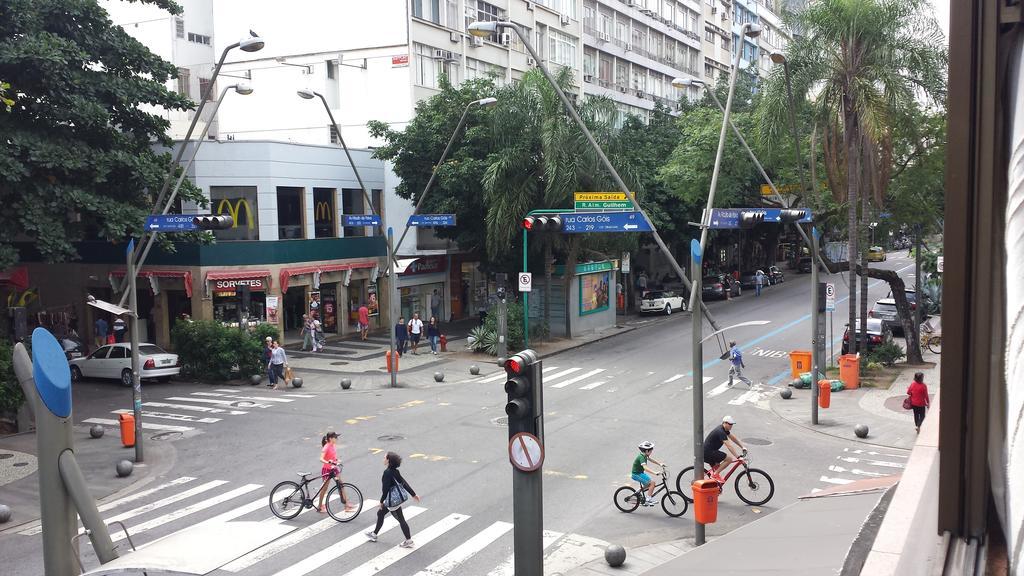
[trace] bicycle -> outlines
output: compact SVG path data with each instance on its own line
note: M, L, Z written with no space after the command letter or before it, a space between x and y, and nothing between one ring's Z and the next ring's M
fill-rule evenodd
M936 333L933 327L927 322L921 324L921 345L925 347L934 354L941 354L941 342L942 338L940 333Z
M669 517L681 517L687 510L689 505L685 495L679 492L669 490L667 482L668 474L667 469L663 464L661 474L661 480L660 487L655 491L653 497L665 491L665 496L660 500L663 510ZM615 490L613 499L616 506L620 511L628 513L637 509L646 499L645 495L646 489L640 484L638 489L631 486L623 486Z
M278 483L271 491L269 503L271 510L275 516L284 520L291 520L298 516L304 508L311 508L315 507L314 500L310 495L309 484L325 477L321 475L310 478L310 473L297 473L301 478L301 484L290 480ZM338 522L347 522L357 517L363 509L363 497L361 491L353 484L336 482L326 496L325 506L329 515ZM343 493L351 509L347 511L341 497ZM319 489L312 492L315 497ZM336 476L332 473L329 480ZM344 491L339 493L339 488Z
M749 467L749 459L745 453L731 463L719 484L720 491L724 491L724 485L735 472L742 466L743 471L738 474L735 481L735 490L740 499L747 504L758 506L767 503L774 494L774 483L771 477L763 470ZM676 478L676 488L688 502L692 502L693 465L682 470ZM705 463L705 478L711 479L711 466ZM758 498L759 493L763 498Z

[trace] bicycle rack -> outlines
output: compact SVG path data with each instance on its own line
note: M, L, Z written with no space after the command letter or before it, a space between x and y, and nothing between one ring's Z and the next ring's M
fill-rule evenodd
M84 536L91 535L91 531L87 529L71 538L71 543L74 554L73 556L77 564L78 568L79 574L84 574L85 570L81 560L78 545L78 539ZM127 541L131 547L132 551L136 551L136 548L125 525L120 521L112 521L105 524L108 526L115 524L119 525L124 533ZM148 576L148 574L143 570L143 576Z

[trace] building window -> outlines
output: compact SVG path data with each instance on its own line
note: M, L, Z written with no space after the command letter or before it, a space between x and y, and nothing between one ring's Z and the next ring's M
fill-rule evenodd
M583 20L584 30L589 33L593 33L596 32L597 28L596 7L592 4L584 4L583 9Z
M177 92L183 96L191 98L190 89L190 70L186 68L177 68Z
M628 88L629 84L629 64L625 61L620 60L616 62L616 85L623 89Z
M705 30L705 41L713 43L715 39L715 37L711 29L707 28Z
M715 71L714 67L709 64L705 64L704 69L704 73L706 78L711 79L715 79Z
M328 79L336 79L337 73L336 75L337 67L337 62L333 60L326 60L326 74Z
M596 53L592 51L584 51L583 70L584 75L592 77L596 75Z
M412 10L413 16L421 19L428 20L436 24L441 24L440 4L440 0L412 0Z
M185 38L185 25L183 17L175 17L175 22L176 38Z
M414 64L415 81L417 85L429 88L439 88L441 74L447 74L450 82L457 85L459 83L457 57L449 51L439 50L429 46L420 44L414 44ZM436 56L434 52L441 52L441 57Z
M552 62L568 67L574 67L577 42L575 38L550 27L548 30L548 48L547 59Z
M333 124L328 126L329 130L330 137L330 141L332 144L336 144L340 143L340 137L336 125Z
M200 98L205 97L206 100L211 101L214 99L213 92L211 89L211 80L207 78L200 78L199 81Z
M599 62L599 81L606 87L610 87L614 80L613 71L613 62L611 58L601 55Z
M337 234L337 212L335 209L335 202L336 190L325 188L313 188L314 212L314 232L315 238L335 237Z
M459 23L458 4L457 0L446 0L446 24L448 28L459 30Z
M202 35L193 33L187 33L188 41L200 44L209 45L211 44L211 37L206 35Z
M538 4L545 6L561 14L567 15L574 18L576 14L576 0L533 0Z
M505 80L503 68L486 62L470 58L466 59L465 81L480 78L489 78L498 86L504 85Z
M465 8L466 13L465 24L466 29L473 21L488 22L501 20L503 15L501 9L482 0L467 0ZM486 38L487 40L495 43L499 43L499 32L495 32Z
M342 189L342 214L356 215L365 214L365 201L362 190L358 189ZM343 234L345 237L362 236L366 236L365 227L343 227Z
M295 187L276 187L277 201L278 239L304 239L305 235L303 202L304 198L304 189Z
M601 11L599 16L600 18L600 26L599 31L607 35L608 36L612 36L613 30L613 16L612 14ZM617 33L616 32L616 37L619 37Z
M218 215L225 214L231 216L234 222L231 228L223 230L215 230L214 234L217 240L255 240L259 239L258 228L258 207L257 188L253 186L210 186L210 201L211 213Z

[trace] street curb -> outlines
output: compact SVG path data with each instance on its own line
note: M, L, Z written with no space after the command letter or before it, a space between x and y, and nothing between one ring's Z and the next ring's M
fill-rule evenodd
M914 448L906 448L889 444L882 444L858 438L854 433L848 436L837 435L824 430L817 429L810 425L788 417L782 414L776 410L774 398L769 404L770 410L774 414L781 420L803 429L822 435L846 441L852 441L870 446L909 451ZM881 417L874 414L873 417Z

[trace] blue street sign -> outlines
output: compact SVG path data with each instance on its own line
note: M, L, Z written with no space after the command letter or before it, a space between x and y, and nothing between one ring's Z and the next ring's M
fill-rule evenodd
M879 218L883 219L887 219L891 217L893 215L889 212L883 212L879 213Z
M166 214L168 215L151 215L146 218L145 230L152 232L178 232L195 230L196 226L193 222L194 215Z
M343 215L343 226L349 227L352 226L380 226L380 219L379 215L369 214L363 214L361 215Z
M454 214L420 214L410 216L407 226L434 227L456 226L456 219Z
M738 208L734 209L712 209L711 219L709 223L709 228L714 229L734 229L740 227L740 216L742 212L760 212L764 213L764 221L767 223L776 223L781 221L781 209L777 208ZM800 210L805 210L806 216L798 222L805 223L809 223L813 221L813 216L810 210L801 208Z
M563 222L562 232L569 233L610 233L633 232L650 232L651 228L640 212L631 211L625 212L586 213L582 212L560 214Z

